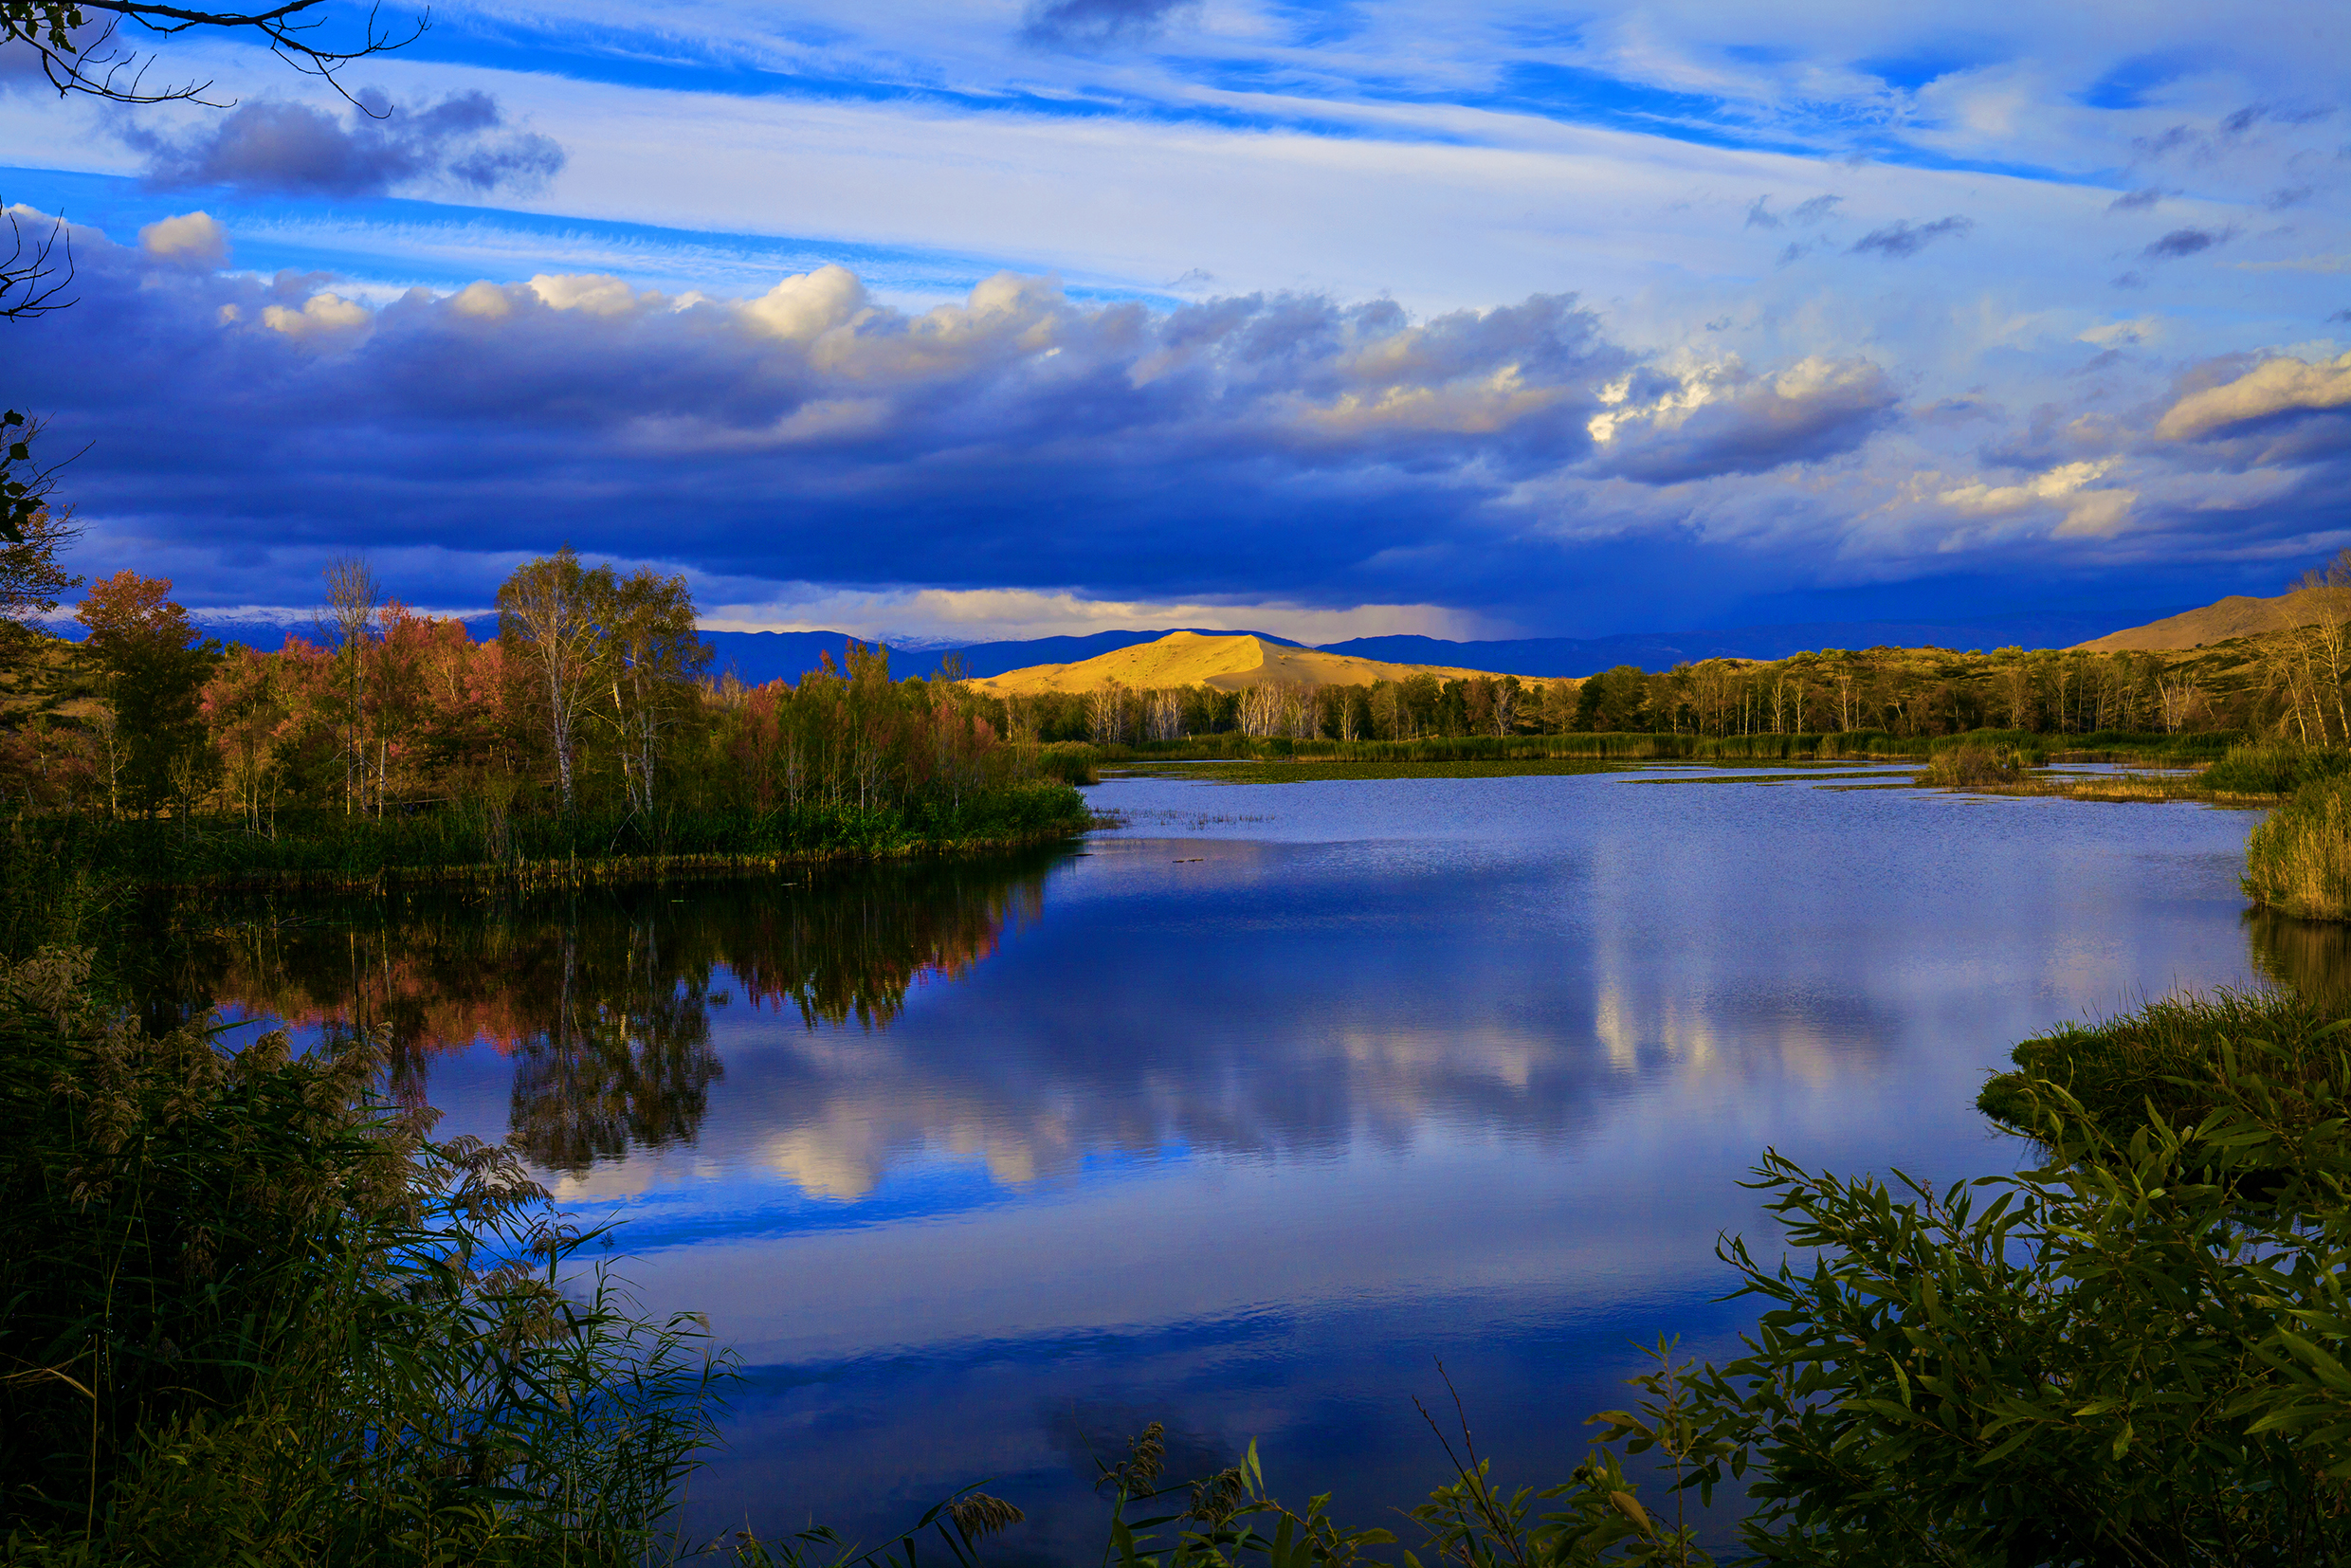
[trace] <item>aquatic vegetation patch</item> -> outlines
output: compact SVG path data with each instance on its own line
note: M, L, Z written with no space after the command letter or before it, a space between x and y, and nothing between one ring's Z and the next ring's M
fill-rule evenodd
M2351 776L2317 778L2299 787L2289 800L2254 830L2248 843L2243 889L2256 903L2304 920L2351 921Z
M2176 993L2121 1015L2082 1025L2069 1024L2018 1043L2012 1051L2014 1069L1992 1076L1977 1096L1978 1109L2009 1128L2031 1135L2058 1114L2085 1116L2120 1140L2152 1114L2178 1125L2197 1123L2233 1096L2223 1061L2225 1051L2259 1051L2269 1058L2270 1081L2279 1090L2329 1069L2340 1026L2327 1010L2290 988Z

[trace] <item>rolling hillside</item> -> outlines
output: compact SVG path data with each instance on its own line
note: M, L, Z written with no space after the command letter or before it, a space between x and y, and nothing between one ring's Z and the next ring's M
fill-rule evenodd
M2184 650L2308 623L2318 617L2308 595L2298 592L2269 598L2232 594L2207 606L2134 628L2126 629L2077 645L2082 649L2100 652Z
M1149 644L1119 649L1076 663L1041 665L974 682L977 688L1001 695L1088 691L1115 683L1136 688L1207 685L1230 691L1268 684L1319 686L1368 684L1379 681L1399 681L1426 671L1449 680L1487 673L1460 667L1396 664L1283 645L1249 634L1217 635L1177 630Z

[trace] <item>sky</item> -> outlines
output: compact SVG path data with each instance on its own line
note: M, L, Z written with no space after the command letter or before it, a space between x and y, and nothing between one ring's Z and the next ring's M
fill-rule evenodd
M157 78L210 83L211 107L65 101L0 49L0 197L28 232L62 215L73 237L72 308L0 327L0 399L41 414L81 526L77 570L163 574L200 611L308 621L327 560L357 553L412 607L478 612L517 562L559 548L686 576L708 626L957 642L1157 625L1253 627L1313 643L1391 632L1485 638L2094 610L2123 625L2233 593L2272 593L2351 541L2351 8L2336 4L1518 4L1511 0L1009 0L998 3L489 2L437 5L415 43L347 68L352 102L256 48L187 35L159 43ZM351 36L365 13L335 9L321 36Z

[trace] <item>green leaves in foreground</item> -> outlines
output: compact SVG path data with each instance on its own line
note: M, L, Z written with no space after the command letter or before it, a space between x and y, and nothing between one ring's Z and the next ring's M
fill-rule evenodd
M2193 1125L2151 1116L2118 1141L2053 1082L2035 1085L2042 1168L1940 1187L1897 1175L1891 1181L1813 1173L1768 1152L1752 1183L1782 1224L1790 1255L1766 1261L1735 1238L1718 1251L1764 1309L1740 1356L1717 1365L1682 1361L1662 1342L1633 1408L1593 1417L1599 1438L1573 1476L1548 1489L1505 1491L1473 1447L1446 1444L1454 1476L1411 1516L1427 1539L1404 1559L1486 1568L1734 1562L1865 1568L2119 1568L2340 1562L2351 1559L2351 1157L2342 1114L2351 1070L2329 1036L2309 1049L2219 1042L2185 1097L2214 1107ZM1171 1517L1147 1522L1174 1535L1141 1550L1139 1527L1114 1523L1110 1557L1121 1563L1353 1562L1370 1540L1329 1525L1322 1498L1298 1516L1265 1498L1252 1456L1244 1493L1279 1528L1222 1536Z
M2279 1564L2342 1560L2351 1550L2351 1206L2344 1201L2351 1158L2342 1113L2351 1065L2221 1042L2196 1092L2216 1108L2188 1127L2152 1116L2118 1143L2057 1085L2042 1084L2044 1167L1947 1186L1813 1174L1769 1153L1756 1175L1795 1256L1766 1265L1740 1239L1718 1249L1765 1308L1742 1356L1718 1366L1676 1365L1662 1345L1641 1409L1601 1416L1603 1445L1559 1497L1568 1506L1521 1534L1526 1563L1715 1560L1653 1522L1659 1502L1601 1531L1625 1455L1661 1454L1675 1473L1666 1497L1699 1498L1742 1478L1751 1511L1738 1528L1740 1561L1795 1564Z

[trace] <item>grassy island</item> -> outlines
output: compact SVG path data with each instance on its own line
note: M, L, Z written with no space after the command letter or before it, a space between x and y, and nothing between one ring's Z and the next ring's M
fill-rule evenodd
M501 591L500 635L477 641L461 623L414 615L380 601L363 567L347 563L332 573L320 643L292 637L279 651L223 647L199 638L164 581L124 573L93 586L79 614L89 633L80 645L22 635L9 644L9 732L0 735L0 856L13 886L301 886L341 890L401 883L535 884L747 872L799 861L996 849L1083 830L1087 810L1030 736L1007 735L988 702L954 679L893 680L885 652L852 644L794 684L713 679L683 581L588 568L567 552L524 565Z

